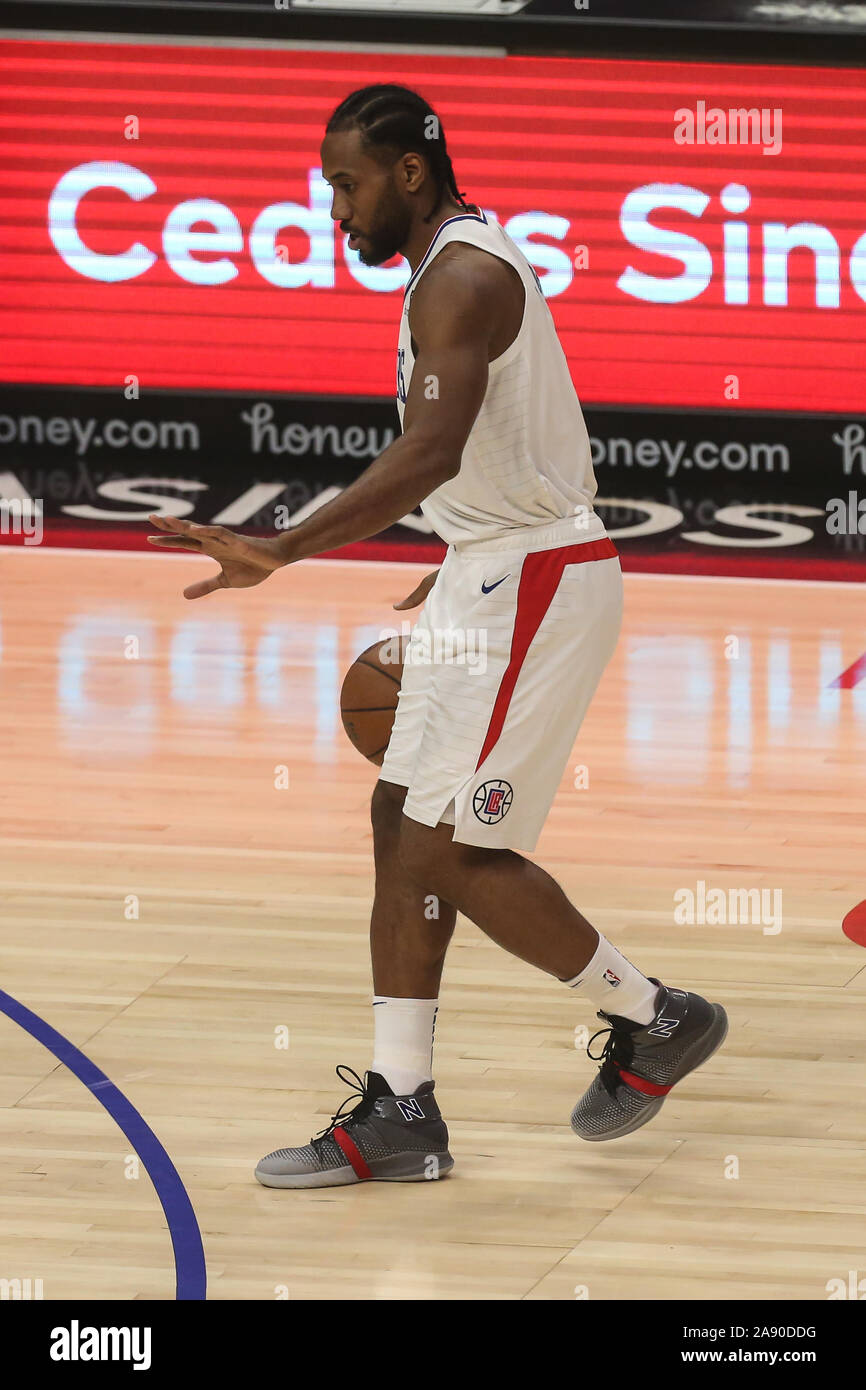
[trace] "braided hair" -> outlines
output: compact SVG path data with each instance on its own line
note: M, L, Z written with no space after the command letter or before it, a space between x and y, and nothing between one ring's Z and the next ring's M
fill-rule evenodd
M334 109L327 123L326 134L355 127L360 131L363 149L378 159L380 151L395 158L409 152L423 155L429 165L436 188L436 202L424 221L430 220L446 189L464 209L471 210L462 193L458 191L454 173L439 120L432 108L417 92L396 84L375 84L353 91Z

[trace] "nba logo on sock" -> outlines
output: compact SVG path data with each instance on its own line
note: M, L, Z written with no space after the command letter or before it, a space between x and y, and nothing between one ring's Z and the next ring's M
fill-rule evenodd
M616 975L612 970L608 969L604 971L602 978L612 987L618 987L621 982L621 978Z
M489 825L502 820L510 808L513 797L513 790L509 783L501 779L484 782L473 794L473 810L478 819Z

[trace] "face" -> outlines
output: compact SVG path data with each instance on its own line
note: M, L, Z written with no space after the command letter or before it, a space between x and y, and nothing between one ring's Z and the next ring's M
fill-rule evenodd
M407 180L405 161L411 163L415 156L406 156L390 167L384 168L361 149L360 131L354 128L326 135L321 147L322 176L332 187L333 197L331 216L343 232L352 233L349 244L365 265L374 266L383 264L399 253L408 240L412 219L409 195L414 179L411 169ZM402 173L402 183L397 180Z

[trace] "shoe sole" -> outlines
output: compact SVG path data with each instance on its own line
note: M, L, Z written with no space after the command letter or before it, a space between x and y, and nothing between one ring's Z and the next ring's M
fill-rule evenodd
M360 1184L372 1181L389 1182L411 1182L436 1181L450 1172L454 1165L453 1157L449 1155L434 1155L438 1160L438 1170L434 1179L425 1172L396 1173L390 1174L376 1171L378 1165L393 1164L395 1159L402 1160L403 1154L370 1165L372 1177L368 1179L359 1178L352 1167L298 1174L274 1174L262 1172L257 1168L254 1175L259 1182L266 1187L306 1189Z
M707 1061L721 1047L728 1033L728 1019L724 1008L718 1004L711 1004L714 1020L683 1056L671 1082L671 1086L678 1084L682 1079ZM647 1123L657 1114L668 1097L664 1096L652 1102L636 1116L620 1127L600 1135L585 1135L576 1128L574 1114L571 1122L573 1131L585 1142L605 1142L629 1135Z

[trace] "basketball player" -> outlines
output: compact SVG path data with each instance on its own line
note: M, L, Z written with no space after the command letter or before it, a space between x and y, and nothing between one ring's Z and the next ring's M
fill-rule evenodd
M419 506L449 547L442 568L397 608L427 604L410 640L418 644L439 632L484 632L486 668L474 671L465 661L407 662L390 742L372 802L376 882L371 924L375 1042L371 1067L331 1123L306 1146L273 1151L255 1169L260 1183L276 1187L325 1187L371 1179L414 1181L444 1175L453 1165L446 1128L433 1094L432 1045L442 967L458 909L501 946L590 999L607 1028L599 1072L573 1111L572 1128L584 1141L606 1141L630 1134L656 1115L672 1086L710 1057L723 1041L728 1025L723 1007L644 974L591 926L548 874L517 851L533 851L594 690L616 645L621 620L622 578L616 551L592 505L596 490L587 429L536 272L496 220L458 193L443 131L422 97L397 85L376 85L352 92L331 115L321 149L323 175L333 190L332 215L365 265L381 265L400 252L410 265L399 330L397 387L402 433L345 492L295 527L272 538L247 538L227 530L154 515L155 544L196 550L220 562L220 572L185 589L191 600L225 587L253 586L283 566L379 533Z

